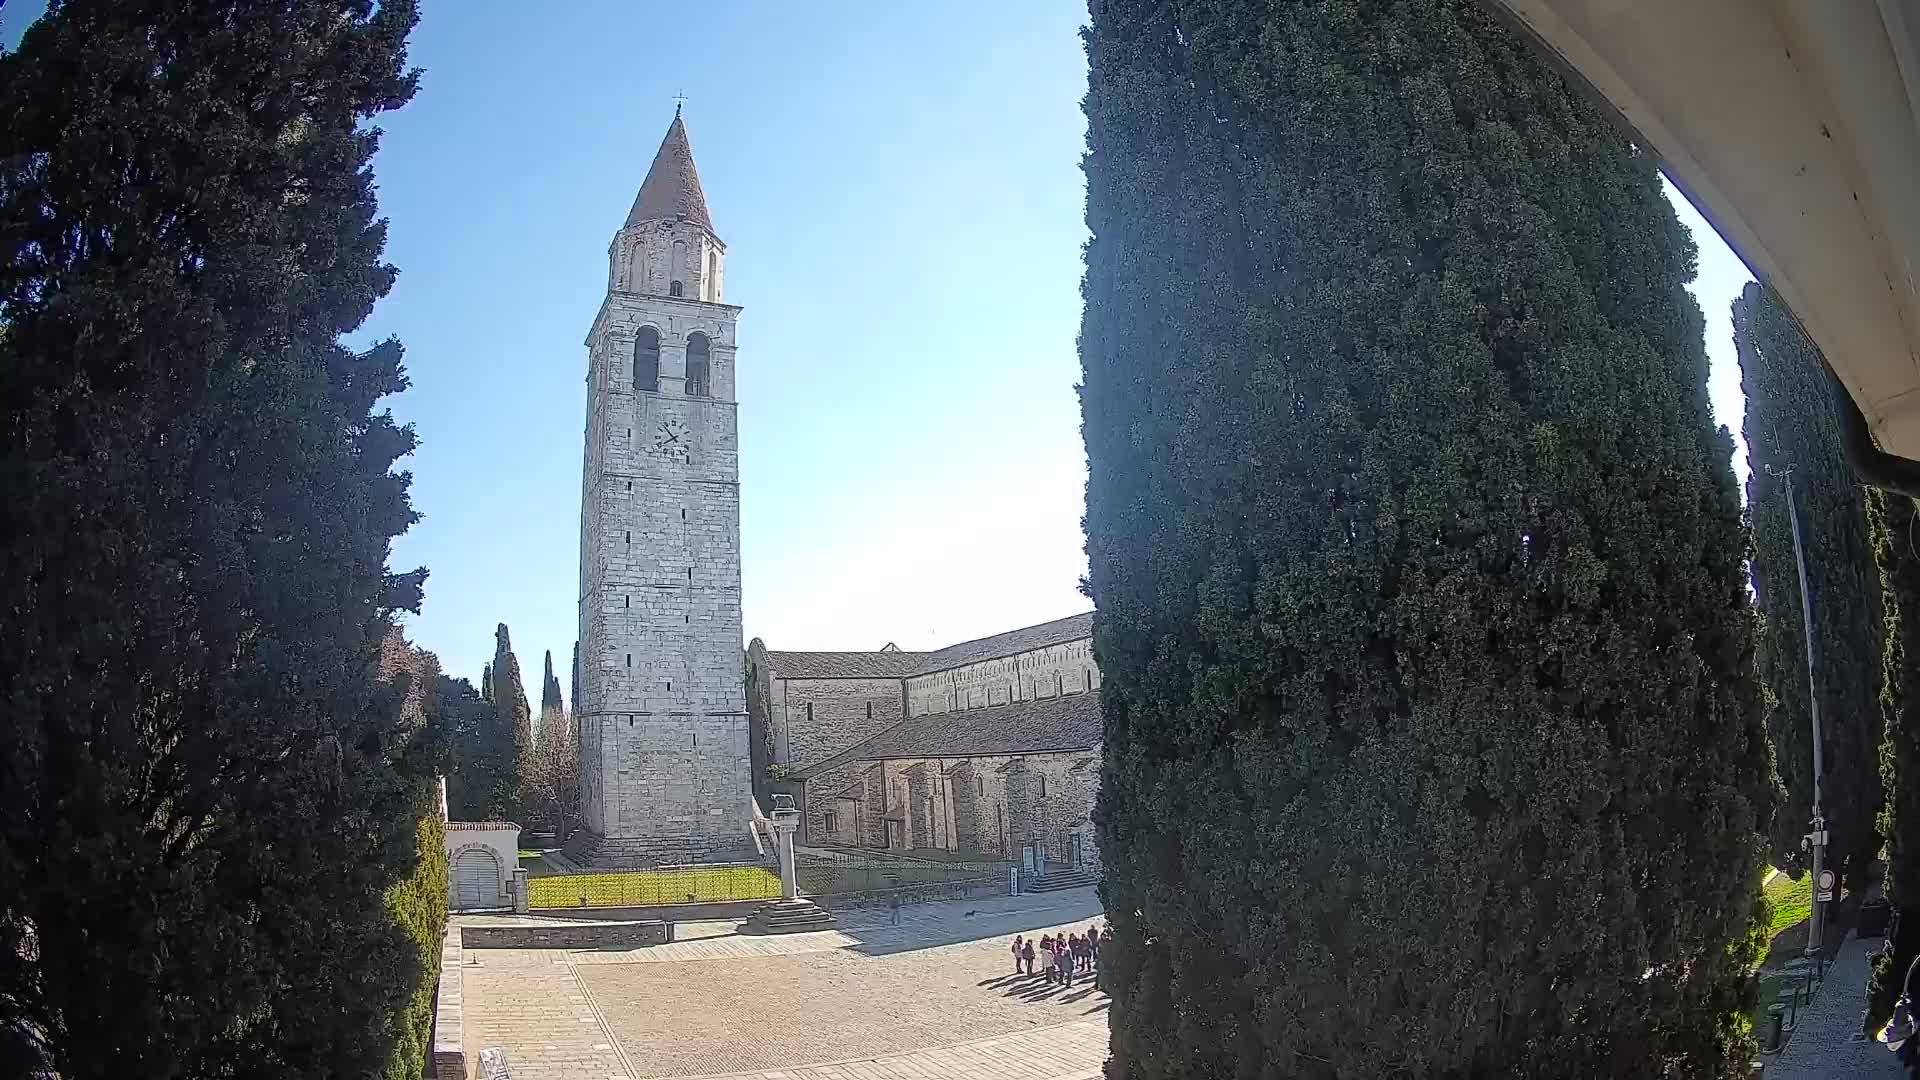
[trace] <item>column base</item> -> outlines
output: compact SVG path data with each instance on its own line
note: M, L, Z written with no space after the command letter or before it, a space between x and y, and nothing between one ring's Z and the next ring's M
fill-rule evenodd
M833 928L835 919L832 914L809 899L796 898L772 902L755 911L748 919L744 931L750 933L770 934L800 932Z

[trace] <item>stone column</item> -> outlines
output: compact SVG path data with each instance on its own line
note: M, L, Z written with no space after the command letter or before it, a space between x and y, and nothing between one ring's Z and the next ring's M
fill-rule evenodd
M795 838L799 816L795 810L776 810L772 816L772 827L774 832L783 899L789 901L798 898L795 846Z

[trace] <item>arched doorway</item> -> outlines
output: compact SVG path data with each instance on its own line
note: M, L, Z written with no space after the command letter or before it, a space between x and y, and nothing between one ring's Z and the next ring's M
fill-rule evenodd
M500 872L497 859L490 849L476 846L464 849L458 853L453 870L455 882L455 907L461 909L481 907L494 907L500 904Z

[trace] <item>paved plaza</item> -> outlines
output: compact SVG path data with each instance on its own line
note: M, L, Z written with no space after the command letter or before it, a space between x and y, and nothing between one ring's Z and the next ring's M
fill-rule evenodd
M517 1080L597 1080L705 1077L751 1080L1086 1080L1098 1076L1107 1048L1106 997L1085 978L1069 989L1011 975L1010 936L1085 929L1100 913L1090 888L1042 896L980 898L905 908L894 926L887 911L843 912L835 930L763 937L739 934L735 922L681 924L674 944L636 949L543 950L471 949L464 953L466 1036L469 1049L503 1048Z
M1764 1080L1899 1080L1904 1074L1894 1055L1862 1032L1864 997L1873 954L1882 947L1879 939L1864 940L1851 935L1839 950L1814 1001L1804 1011L1783 1053L1765 1066Z

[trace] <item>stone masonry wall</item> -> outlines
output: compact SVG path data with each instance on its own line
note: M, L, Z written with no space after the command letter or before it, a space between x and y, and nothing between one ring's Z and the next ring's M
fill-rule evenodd
M770 678L769 715L775 761L799 768L814 764L904 720L901 680L892 678L862 679L786 679Z
M1083 638L1023 653L916 676L904 680L908 715L917 716L1016 701L1050 698L1063 693L1085 692L1100 687L1099 672L1092 655L1090 639Z
M596 862L639 864L751 857L749 728L742 673L737 433L732 375L736 308L683 299L610 292L589 336L590 388L583 480L580 622L582 699L577 712L581 725L586 829L576 850ZM641 325L655 326L662 338L659 393L635 392L632 380L632 343ZM712 398L689 398L684 393L686 337L697 329L711 338Z

